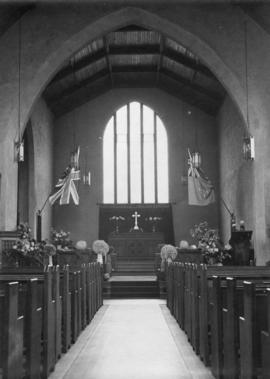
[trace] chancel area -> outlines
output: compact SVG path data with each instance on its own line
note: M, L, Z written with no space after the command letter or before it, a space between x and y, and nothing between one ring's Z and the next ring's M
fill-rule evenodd
M0 379L75 379L133 378L137 379L220 378L270 378L269 356L270 350L270 212L270 127L270 6L266 1L196 0L126 0L98 0L36 1L0 1Z

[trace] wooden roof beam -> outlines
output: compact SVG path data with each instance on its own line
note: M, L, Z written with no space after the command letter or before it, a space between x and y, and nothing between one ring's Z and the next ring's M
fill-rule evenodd
M109 54L106 48L106 46L95 53L87 56L74 64L73 66L69 65L60 70L53 79L51 83L54 83L65 78L74 73L74 70L77 71L84 68L101 59L105 58L110 55L160 55L160 51L161 47L159 43L154 45L145 45L113 46L109 46ZM181 53L177 53L172 49L164 46L163 51L163 56L168 58L187 67L195 70L211 78L215 78L211 71L205 66L186 56Z
M165 68L162 68L161 71L163 73L169 77L180 83L183 86L189 87L202 94L206 96L213 101L218 101L216 102L222 101L223 98L221 97L219 93L209 90L179 75Z
M163 54L165 42L165 38L161 35L160 36L160 44L159 59L157 69L157 83L159 82L160 74L160 70L162 66L163 58Z
M214 95L205 89L197 85L193 84L188 80L172 73L162 68L160 71L160 78L162 77L163 87L167 77L174 83L175 91L175 97L178 90L182 91L186 88L189 93L193 93L192 97L196 97L204 98L206 103L207 101L212 105L209 107L218 107L223 99L216 94ZM123 66L121 71L118 66L116 71L112 66L113 71L118 75L116 81L114 81L114 88L118 88L126 86L134 86L134 80L129 82L129 78L125 76L123 81L119 80L121 73L136 75L136 87L157 87L156 76L152 76L153 80L146 80L144 75L140 80L140 74L148 74L150 73L155 74L154 65L141 66L141 71L134 70L134 66ZM70 88L60 93L50 96L47 93L46 99L53 107L55 103L59 103L60 97L62 103L67 98L68 98L78 91L78 92L84 87L89 87L102 79L110 77L110 75L107 69L104 69L99 72L88 79L81 82L77 85Z
M49 89L46 91L45 98L49 101L47 102L53 103L58 101L59 97L63 98L68 97L71 93L75 92L81 88L81 87L90 85L99 80L107 76L110 76L110 73L109 73L107 68L104 68L89 78L80 82L74 86L70 87L71 88L66 89L60 93L58 93L51 95L50 96Z
M112 89L113 88L114 82L113 83L112 67L109 54L109 46L108 41L106 36L104 36L103 39L103 43L105 48L106 54L105 56L106 58L107 67L109 72L111 84Z

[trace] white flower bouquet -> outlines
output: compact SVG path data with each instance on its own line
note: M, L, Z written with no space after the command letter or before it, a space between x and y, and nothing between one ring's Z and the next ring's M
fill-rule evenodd
M165 244L161 249L160 255L161 255L162 260L175 260L175 259L177 256L177 250L175 246L169 244Z
M103 240L95 240L92 245L92 247L93 251L97 254L103 254L101 255L106 256L109 251L109 245Z

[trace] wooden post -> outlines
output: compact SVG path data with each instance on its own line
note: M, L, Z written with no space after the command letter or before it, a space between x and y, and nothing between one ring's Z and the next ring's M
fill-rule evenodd
M86 268L84 263L81 267L81 281L82 295L81 293L82 299L82 309L81 307L82 313L82 326L83 330L86 326L87 324L87 315L86 290Z
M74 343L76 340L78 336L78 300L77 277L78 273L77 272L73 272L72 275L72 283L71 300L72 298L71 307L71 311L72 331L72 342Z
M199 316L200 320L199 324L200 338L200 358L204 361L205 365L209 365L209 355L208 332L208 293L207 270L207 265L200 265L200 271L199 269L200 279L199 277L200 285L199 308Z
M192 296L193 294L192 301L192 345L194 349L197 354L199 353L199 302L198 295L199 291L198 284L198 275L197 271L198 267L197 264L193 264L192 267Z
M255 314L255 284L250 282L244 282L244 317L239 317L240 333L240 379L253 379L255 376L254 353L254 340Z
M179 303L179 324L182 329L184 328L184 318L185 314L184 309L185 304L184 303L184 291L185 273L184 264L182 263L180 263L180 273L179 284L180 288L179 295L180 300Z
M223 308L223 340L224 360L223 375L224 379L236 379L238 376L238 368L237 345L237 329L238 320L237 313L236 284L236 280L232 278L226 278L226 293L227 303L226 308Z
M82 295L81 278L81 271L78 271L77 274L77 282L78 300L78 311L77 309L78 315L78 320L77 318L78 326L78 336L82 330Z
M267 305L266 303L267 311L267 331L262 331L261 334L261 338L262 364L262 379L269 379L270 377L270 358L269 360L270 354L270 290L268 287L267 292Z
M41 349L41 340L42 318L42 308L38 308L38 280L35 278L29 280L27 284L27 293L25 327L25 331L26 339L25 343L26 353L26 374L27 378L32 379L40 379Z
M63 274L63 289L62 296L63 302L62 306L63 312L63 352L67 352L71 344L71 295L69 287L69 267L68 265L64 267Z
M220 277L214 276L212 278L213 287L212 290L212 297L210 305L211 309L211 367L213 374L217 378L222 378L222 369L223 365L222 350L222 299Z
M54 266L53 277L53 295L55 302L55 320L56 324L55 335L55 346L56 360L60 358L61 354L62 346L61 340L62 318L62 299L60 296L60 277L59 266L57 265L58 266Z
M44 353L43 362L43 370L42 377L45 379L48 377L50 372L54 369L55 363L55 302L52 298L52 267L48 267L48 270L44 274L44 284L43 307L43 355Z

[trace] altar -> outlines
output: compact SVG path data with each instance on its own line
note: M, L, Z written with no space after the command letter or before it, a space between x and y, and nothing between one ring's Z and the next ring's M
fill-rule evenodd
M154 260L157 249L157 245L164 243L164 237L163 233L159 232L153 232L131 231L132 232L116 233L111 233L108 239L109 245L114 247L118 259L139 260Z

